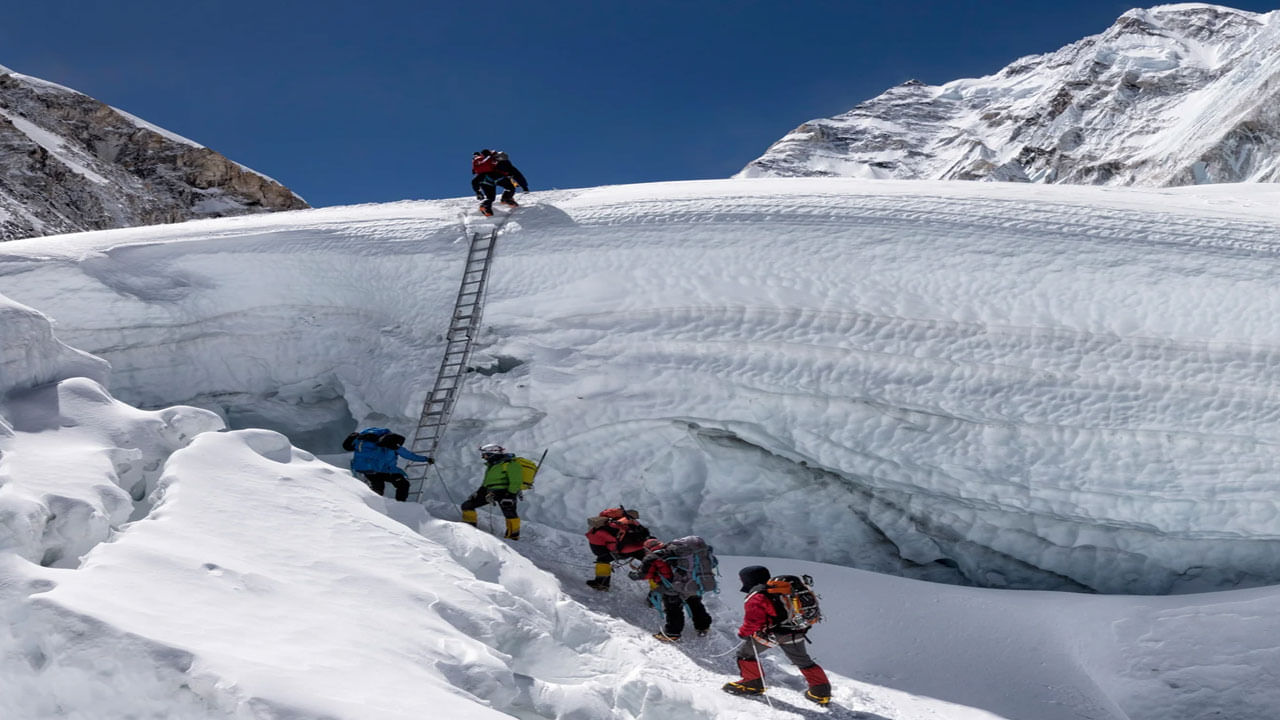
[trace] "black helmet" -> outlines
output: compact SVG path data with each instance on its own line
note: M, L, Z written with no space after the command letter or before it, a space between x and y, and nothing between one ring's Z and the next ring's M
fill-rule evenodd
M764 584L772 576L768 568L761 566L750 566L742 568L739 572L739 577L742 582L741 592L747 593L751 591L755 586Z

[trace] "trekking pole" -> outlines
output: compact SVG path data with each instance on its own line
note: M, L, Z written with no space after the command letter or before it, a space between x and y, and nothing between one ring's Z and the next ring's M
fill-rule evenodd
M549 448L544 450L539 459L535 467L533 475L530 479L531 484L536 478L537 473L540 469L549 451Z
M760 676L762 687L767 688L763 667L758 655L757 642L754 637L748 639L750 640L755 660ZM762 691L770 708L774 709L771 700L766 693Z

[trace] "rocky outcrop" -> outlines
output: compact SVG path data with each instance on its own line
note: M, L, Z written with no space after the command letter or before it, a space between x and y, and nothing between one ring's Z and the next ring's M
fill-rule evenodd
M148 124L85 95L54 84L12 72L0 66L0 240L70 232L183 221L189 219L306 208L307 203L278 182L239 165L212 150Z
M1263 15L1210 5L1189 3L1128 11L1110 29L1049 54L1021 58L994 75L931 86L913 81L894 88L840 116L806 122L773 145L738 176L847 176L916 179L953 179L1115 185L1171 186L1203 183L1280 181L1280 11Z

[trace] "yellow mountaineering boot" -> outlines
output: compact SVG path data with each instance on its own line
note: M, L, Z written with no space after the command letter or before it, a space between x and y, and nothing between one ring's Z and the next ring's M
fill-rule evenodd
M472 526L477 526L478 519L477 516L477 511L473 510L463 510L461 514L463 522Z
M518 540L520 536L520 530L521 520L517 518L506 519L506 532L504 536L507 539Z
M608 591L610 587L612 567L611 563L595 563L595 578L586 582L588 586L598 591Z
M747 660L739 658L737 664L743 679L726 683L722 688L725 692L735 695L759 695L766 692L760 667L757 660Z

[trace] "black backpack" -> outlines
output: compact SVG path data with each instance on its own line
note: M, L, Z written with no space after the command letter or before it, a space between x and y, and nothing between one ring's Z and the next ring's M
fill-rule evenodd
M804 632L822 619L817 596L812 589L813 580L811 576L780 575L767 580L765 593L779 611L778 620L773 626L778 629L795 632Z
M356 450L356 441L372 442L383 448L395 450L403 446L406 439L403 435L391 432L384 428L369 428L358 432L353 432L344 439L342 446L345 451L352 452Z

